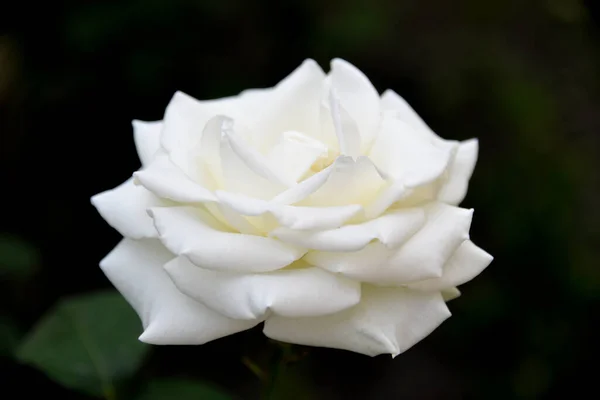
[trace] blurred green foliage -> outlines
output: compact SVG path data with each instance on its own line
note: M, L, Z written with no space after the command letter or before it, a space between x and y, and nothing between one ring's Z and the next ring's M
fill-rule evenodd
M0 320L0 356L12 356L15 349L18 345L20 337L20 334L18 330L13 321L3 316Z
M136 340L141 333L138 316L117 291L91 293L72 298L66 298L61 301L42 318L23 341L17 354L20 361L36 366L60 383L68 387L109 399L115 399L115 384L135 373L143 361L150 347Z
M124 181L137 166L129 124L131 119L159 120L170 97L178 89L202 99L231 95L247 88L272 86L307 57L315 58L325 69L331 57L344 57L363 70L380 91L390 87L406 98L440 136L450 139L480 138L480 156L464 206L476 208L471 234L474 240L496 258L480 277L461 288L462 296L450 303L454 317L416 347L392 361L382 356L374 359L327 349L313 349L305 360L286 369L274 391L304 398L354 398L503 399L577 398L595 385L594 351L600 319L600 211L600 116L600 32L597 2L573 0L407 0L255 1L116 0L41 4L34 13L24 4L17 12L0 14L5 30L0 39L0 165L8 195L2 196L5 212L0 240L0 350L9 371L7 381L28 396L43 390L65 398L89 398L62 389L11 358L18 346L20 358L67 386L110 399L113 384L116 398L168 399L178 389L182 400L196 392L199 398L226 398L217 387L242 398L255 398L260 381L239 361L246 356L262 362L268 345L258 329L202 346L157 348L144 358L147 346L136 344L140 323L122 299L87 294L110 286L95 265L119 239L88 204L89 196ZM89 331L105 372L99 376L72 321Z
M4 234L0 233L0 279L13 279L20 280L28 278L34 273L36 268L40 265L39 255L37 249L31 244L24 240L13 235Z

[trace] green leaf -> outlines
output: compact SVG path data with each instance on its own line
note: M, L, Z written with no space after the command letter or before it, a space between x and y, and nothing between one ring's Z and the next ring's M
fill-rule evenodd
M83 295L62 300L39 321L37 325L28 335L19 349L17 355L20 360L45 372L50 378L67 387L93 395L114 399L114 384L136 372L150 347L136 340L141 332L139 318L119 293L111 291Z
M0 278L14 278L23 279L29 277L34 272L40 261L38 250L27 242L13 235L2 233L0 236Z
M163 379L161 380L154 380L148 384L141 394L135 400L231 400L234 398L219 389L207 383L181 379Z
M0 356L12 356L18 343L19 337L20 336L19 331L13 321L8 319L5 317L0 317Z

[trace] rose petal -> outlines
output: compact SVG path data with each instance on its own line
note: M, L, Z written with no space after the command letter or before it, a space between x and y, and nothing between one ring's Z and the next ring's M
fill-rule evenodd
M438 200L448 204L457 205L463 200L467 192L469 179L471 178L478 156L478 143L477 139L472 139L460 143L455 156L447 171L448 176L447 180L443 183L438 195Z
M263 103L263 112L254 117L255 124L251 127L256 133L260 132L261 141L258 150L266 154L277 142L281 133L288 131L296 131L309 134L318 132L319 107L325 74L314 60L307 59L294 71L272 89L267 103Z
M197 181L204 183L208 189L215 190L224 185L223 172L221 168L221 163L220 150L223 133L225 128L233 124L233 120L224 116L218 115L208 120L202 131L202 136L197 147L193 152L197 157L193 162L195 166L194 171L191 176L197 178Z
M138 155L143 166L149 165L160 146L160 136L162 128L162 121L148 122L137 120L133 120L132 123L134 134L134 141Z
M458 205L464 198L466 194L468 186L468 182L471 176L477 160L478 146L476 139L472 139L460 143L457 149L454 157L450 162L446 173L448 176L443 183L438 193L435 194L438 200L453 205ZM397 117L411 126L426 137L436 142L446 142L433 132L430 128L404 99L391 90L387 90L382 96L381 101L381 106L384 111L393 111Z
M285 267L303 256L305 251L287 245L271 238L224 231L223 227L211 216L205 211L188 207L169 207L167 208L152 208L150 212L163 244L171 251L177 255L185 255L196 265L203 268L225 271L256 272L262 272L271 271Z
M350 118L356 123L362 139L363 145L368 145L377 133L380 120L380 101L378 93L369 80L363 73L354 66L346 61L341 59L334 59L331 63L331 70L330 74L332 81L332 86L339 97L341 105L348 113Z
M215 191L220 200L225 202L241 214L246 215L260 215L269 211L271 204L286 205L300 203L325 184L333 170L335 164L314 175L284 191L271 200L267 201L248 196L238 193L233 193L225 191Z
M289 181L297 182L308 173L313 165L319 160L327 159L329 155L327 146L315 139L296 131L285 131L281 136L278 143L273 147L269 153L268 157L270 165L277 166Z
M248 152L242 151L243 145L235 142L231 135L226 135L221 140L220 152L221 166L224 182L223 189L235 193L243 194L260 199L270 199L284 191L289 186L268 173L269 167L263 164L255 158Z
M368 277L374 275L372 271L377 269L385 263L397 250L389 248L381 242L373 242L368 244L360 250L349 252L309 251L302 259L312 265L359 280L363 280L368 281Z
M245 234L254 235L262 235L261 231L245 217L241 215L226 204L207 204L205 206L210 213L217 219L233 229L234 231Z
M325 315L337 312L353 306L360 301L360 283L345 278L336 276L318 268L287 269L268 273L250 274L228 273L203 269L195 266L182 256L165 265L167 271L179 289L184 293L199 301L221 314L236 319L261 319L270 311L278 315L290 317L299 317Z
M193 160L196 155L189 149L195 149L202 136L202 131L207 122L212 118L219 115L226 116L234 120L251 121L256 113L257 102L260 105L267 103L267 99L272 97L270 89L255 89L243 92L238 96L233 96L214 100L200 101L182 92L176 92L167 107L163 121L163 127L160 138L161 145L169 155L172 161L186 172L189 166L194 165Z
M391 89L387 89L381 96L381 107L383 111L392 111L401 120L428 137L432 139L440 139L423 120L409 104L404 99Z
M304 345L344 349L372 356L388 353L394 357L408 349L427 336L451 315L440 293L422 292L399 288L385 288L363 285L360 303L354 307L332 315L308 318L289 318L278 316L272 316L265 321L264 332L266 336L276 340Z
M380 191L378 196L365 208L365 218L370 219L376 218L382 214L394 203L407 196L410 191L401 181L390 182L384 189Z
M444 266L442 276L438 278L430 279L412 283L409 287L420 290L435 291L446 290L456 286L459 286L469 281L481 273L493 260L492 256L477 246L471 240L465 240L458 248Z
M274 88L255 88L243 90L238 96L231 97L237 99L239 103L239 109L244 111L243 118L252 120L252 117L260 116L264 109L266 104L273 100L273 94Z
M134 178L143 186L158 196L178 202L189 203L199 203L216 201L216 197L210 191L188 177L183 171L170 161L169 157L165 153L156 154L152 163L146 168L134 173Z
M364 206L372 202L378 195L380 191L386 187L387 183L378 172L374 164L366 157L361 156L354 160L350 157L342 156L336 159L333 165L326 182L309 196L297 204L304 206L318 206L322 207L331 206L339 206L351 204L359 204Z
M388 247L393 247L404 241L419 229L425 221L425 215L422 209L403 209L382 216L378 218L361 224L347 225L334 229L319 231L300 231L287 228L278 228L271 232L271 236L276 237L285 242L301 247L310 249L334 252L348 252L360 250L373 240L377 239Z
M369 156L378 167L395 180L399 180L409 187L413 187L429 183L441 176L448 166L457 145L453 142L449 142L438 140L433 140L421 134L409 125L399 119L391 118L383 118L381 129L370 151Z
M237 213L248 216L261 216L266 214L270 214L276 219L278 224L284 227L297 230L319 230L336 228L341 226L346 222L358 214L363 210L362 206L356 204L343 206L329 207L306 207L281 205L273 202L264 201L233 193L217 191L216 194L220 203L225 205Z
M441 203L426 207L427 214L426 223L423 218L419 224L410 225L400 221L389 223L390 229L409 229L399 236L399 248L390 248L380 243L370 243L360 251L345 253L338 250L321 252L312 250L303 258L310 264L365 282L386 286L393 285L400 286L409 283L442 276L445 264L462 242L467 239L473 211L445 205ZM292 243L310 248L313 243L296 241Z
M220 204L225 204L240 214L250 216L258 216L270 211L270 208L274 202L270 201L259 199L242 194L225 191L216 191L215 194Z
M344 108L340 104L340 100L333 87L330 91L329 101L331 117L335 133L338 140L340 153L355 158L360 155L361 147L361 137L357 125L348 114Z
M455 288L444 289L446 290L441 291L442 296L445 302L446 301L447 302L455 299L459 297L460 297L461 293L458 289L454 287Z
M230 147L240 160L255 174L273 183L273 184L287 187L292 186L296 182L286 178L273 168L267 159L263 155L253 148L247 143L234 131L233 126L225 126L223 139L226 138Z
M407 188L406 192L397 200L393 206L398 208L407 207L420 207L436 201L440 186L440 182L443 178L443 174L441 178L428 184L411 188Z
M205 125L210 119L216 115L231 114L231 105L235 100L200 101L182 92L176 92L166 109L163 121L163 130L161 136L161 145L169 155L171 160L180 168L187 172L186 169L192 164L190 160L190 149L194 148L201 138L202 130Z
M120 185L113 189L97 194L90 199L92 203L104 219L123 236L135 239L157 237L158 233L155 228L151 219L147 214L146 210L151 207L163 205L163 202L143 187L137 186L133 183L132 177Z
M162 267L168 261L174 257L156 240L136 240L124 239L101 261L100 266L108 278L134 308L142 321L145 331L140 337L141 341L153 344L202 344L218 338L251 328L259 323L259 320L234 320L223 316L185 295L178 290Z
M335 161L334 164L322 170L276 196L272 201L279 204L286 205L298 203L305 199L324 185L335 167Z
M420 230L401 246L393 256L385 262L394 268L379 269L382 273L380 279L390 284L401 284L414 281L442 276L444 266L463 241L469 239L469 230L472 219L473 210L449 206L442 203L435 203L426 207L427 221ZM387 276L383 275L383 271L390 270L394 271Z
M320 230L338 228L353 217L360 213L363 209L361 205L352 204L347 206L325 207L308 207L284 206L271 210L271 211L281 226L294 230Z

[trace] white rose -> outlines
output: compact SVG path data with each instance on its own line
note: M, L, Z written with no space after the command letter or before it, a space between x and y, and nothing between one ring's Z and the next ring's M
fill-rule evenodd
M106 275L137 311L145 329L139 340L155 344L200 344L250 328L264 321L264 333L269 337L290 343L346 349L370 355L402 353L431 332L451 315L445 301L460 295L456 287L474 278L493 258L468 239L473 210L456 207L463 198L477 158L477 140L447 141L435 135L404 100L390 89L380 96L366 76L347 62L335 59L327 76L313 60L308 60L274 88L244 91L238 96L210 101L199 101L177 92L168 106L162 122L133 121L134 137L142 168L119 187L91 198L102 217L125 237L100 264Z

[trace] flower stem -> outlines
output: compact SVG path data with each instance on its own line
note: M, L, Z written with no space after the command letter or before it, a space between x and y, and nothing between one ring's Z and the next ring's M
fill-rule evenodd
M267 373L259 366L255 363L248 357L244 356L242 359L242 363L262 382L266 381L267 377Z
M267 400L271 400L273 395L276 384L279 377L284 371L287 364L287 351L284 349L278 349L276 359L271 370L268 374L263 382L263 391L260 399Z

